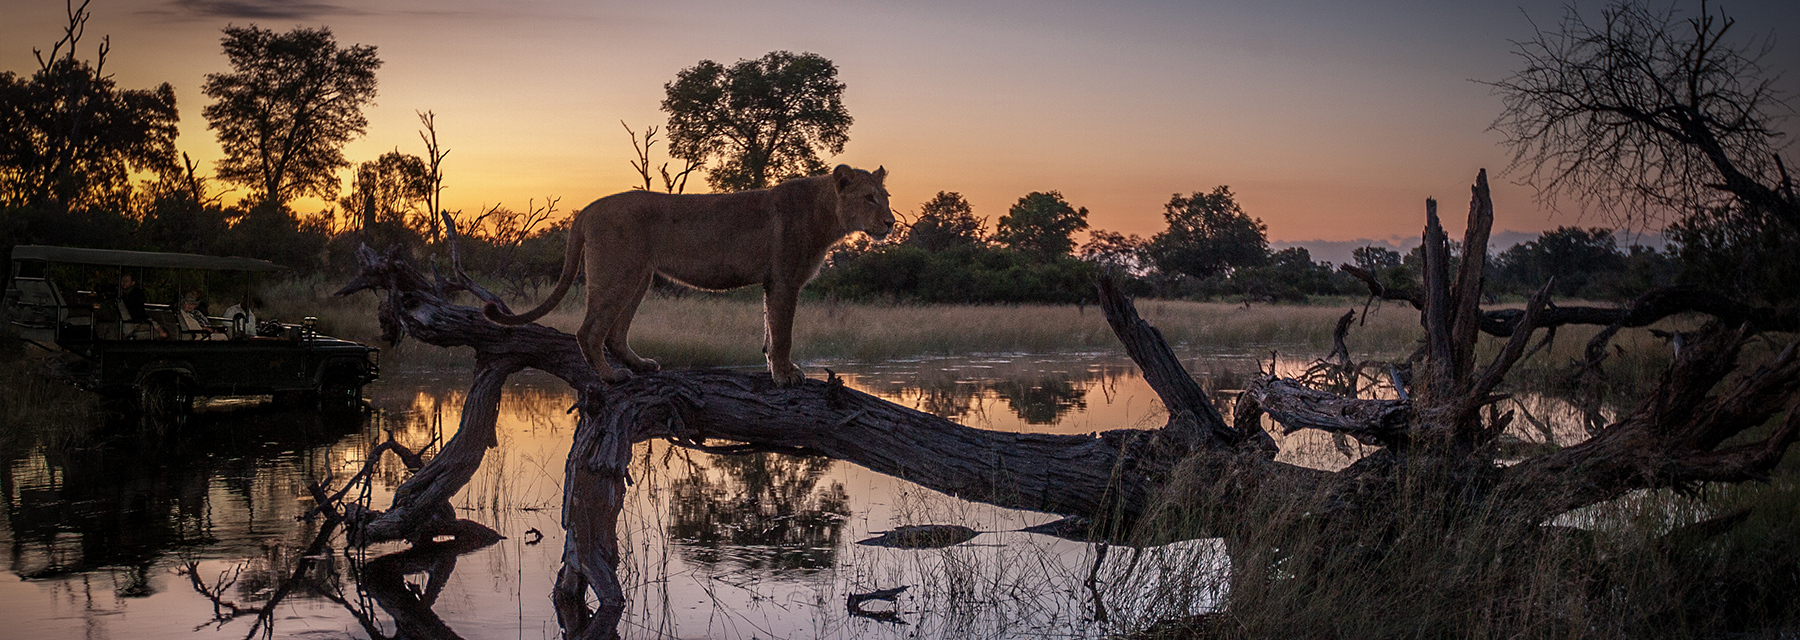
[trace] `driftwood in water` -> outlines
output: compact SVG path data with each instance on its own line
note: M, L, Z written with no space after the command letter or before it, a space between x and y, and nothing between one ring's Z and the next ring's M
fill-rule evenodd
M557 376L577 391L579 416L564 482L565 551L553 597L565 632L571 637L612 638L626 602L619 580L618 517L624 502L631 445L651 437L717 453L773 451L834 457L973 501L1087 518L1086 538L1130 537L1135 524L1170 514L1271 498L1305 502L1306 527L1354 526L1391 515L1407 469L1435 468L1449 483L1444 495L1502 505L1533 527L1561 512L1639 489L1758 477L1776 464L1800 430L1800 411L1759 443L1719 450L1721 442L1787 408L1800 384L1800 360L1791 346L1761 369L1708 396L1735 368L1738 351L1757 324L1719 325L1703 332L1679 354L1660 388L1636 409L1587 442L1505 467L1494 464L1495 442L1511 422L1511 413L1481 412L1502 397L1497 390L1535 331L1570 321L1548 303L1548 286L1521 311L1501 316L1478 308L1484 260L1465 260L1454 275L1449 270L1448 244L1432 203L1427 209L1425 282L1410 299L1422 308L1427 342L1402 401L1334 397L1289 380L1264 377L1242 395L1229 424L1162 340L1109 281L1100 283L1102 307L1111 326L1168 410L1169 422L1159 430L1110 430L1094 436L1001 433L971 428L859 392L829 378L780 389L764 374L714 370L665 371L606 386L583 361L573 336L539 325L504 327L487 322L478 309L449 300L460 289L497 302L460 273L428 280L396 254L360 250L361 274L338 294L380 289L384 337L476 349L476 373L458 431L442 451L398 489L391 507L356 524L357 540L425 539L451 521L448 499L471 478L494 437L499 398L507 376L529 366ZM1272 441L1260 425L1265 413L1289 429L1317 429L1350 435L1383 448L1346 469L1332 473L1277 462ZM1485 247L1493 212L1483 172L1474 187L1465 246ZM1484 366L1474 361L1474 344L1482 331L1509 338L1496 357ZM1209 524L1178 531L1201 536ZM1232 579L1257 573L1243 566Z

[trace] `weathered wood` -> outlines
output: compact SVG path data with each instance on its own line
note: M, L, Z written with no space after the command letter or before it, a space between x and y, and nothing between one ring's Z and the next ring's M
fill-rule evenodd
M1407 428L1412 419L1412 405L1406 401L1349 398L1303 386L1294 381L1265 375L1252 381L1242 395L1282 426L1285 435L1304 429L1312 429L1348 435L1367 445L1403 447L1407 440Z
M1132 304L1119 290L1111 275L1101 277L1098 285L1102 309L1111 327L1133 361L1139 364L1146 381L1163 401L1170 414L1170 420L1166 428L1171 435L1177 435L1190 440L1193 448L1212 448L1237 445L1245 436L1228 425L1195 380L1182 366L1158 330L1140 318Z

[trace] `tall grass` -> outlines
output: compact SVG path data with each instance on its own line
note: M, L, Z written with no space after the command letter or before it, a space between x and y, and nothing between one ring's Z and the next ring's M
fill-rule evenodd
M1119 345L1098 307L1066 305L952 305L856 304L826 301L803 301L796 314L794 345L796 358L876 360L914 356L985 352L1035 352L1112 350ZM631 327L633 349L672 366L754 365L762 362L763 311L760 301L701 296L671 297L653 296L643 302ZM1233 304L1148 300L1138 302L1140 314L1158 327L1172 344L1211 349L1257 351L1270 346L1316 352L1330 350L1333 323L1347 308L1273 304L1248 307ZM1358 331L1357 349L1372 353L1404 352L1416 337L1416 313L1391 305L1370 310L1367 324ZM582 321L581 307L565 305L542 322L572 332Z
M1213 576L1227 604L1214 614L1142 620L1131 637L1144 638L1656 638L1792 637L1800 624L1800 500L1796 500L1792 461L1771 485L1710 486L1706 501L1668 491L1640 492L1586 509L1581 518L1556 523L1579 526L1544 527L1493 507L1456 498L1441 478L1403 476L1391 507L1328 523L1315 515L1331 513L1332 496L1273 485L1236 502L1220 502L1218 489L1195 481L1200 475L1179 471L1164 492L1164 508L1135 535L1147 540L1222 535L1231 570ZM1688 535L1679 527L1748 507L1752 517L1729 531L1711 536Z

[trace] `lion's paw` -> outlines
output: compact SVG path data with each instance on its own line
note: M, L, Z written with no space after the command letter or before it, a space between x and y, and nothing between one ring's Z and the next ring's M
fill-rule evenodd
M797 366L789 365L784 368L771 368L772 378L778 387L788 387L796 385L805 380L805 376Z
M660 372L660 365L656 360L645 358L638 358L637 361L628 363L629 368L634 372L649 373Z

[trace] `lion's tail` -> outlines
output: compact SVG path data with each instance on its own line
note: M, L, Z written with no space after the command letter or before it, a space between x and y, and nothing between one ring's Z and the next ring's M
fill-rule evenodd
M558 305L574 281L576 273L581 268L584 239L580 231L581 225L573 221L569 226L569 234L565 256L565 262L558 282L550 297L536 307L522 314L513 315L503 312L493 303L487 303L483 309L483 315L492 322L505 325L523 325L534 321L546 315Z

